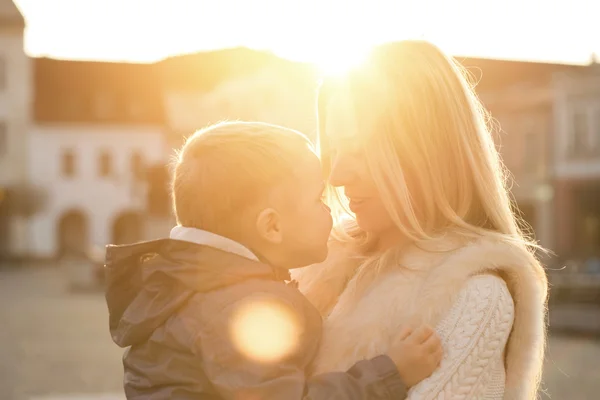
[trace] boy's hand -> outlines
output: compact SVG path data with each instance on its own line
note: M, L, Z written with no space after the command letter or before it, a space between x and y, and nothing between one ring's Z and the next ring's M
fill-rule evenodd
M432 328L426 325L422 325L415 329L407 328L402 329L399 336L393 342L388 354L397 366L401 378L408 387L412 387L432 374L438 366L442 358L443 352L441 342L439 338Z

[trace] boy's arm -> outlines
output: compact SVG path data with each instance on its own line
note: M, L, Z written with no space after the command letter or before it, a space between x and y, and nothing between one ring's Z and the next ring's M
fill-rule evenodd
M202 360L205 373L221 397L227 400L250 399L314 400L327 399L337 400L384 399L405 399L407 392L393 361L388 356L380 356L370 360L359 361L346 372L334 372L308 377L305 371L315 354L320 340L320 332L311 332L302 317L296 315L295 323L277 320L277 310L292 310L291 307L274 307L271 317L259 307L242 307L239 303L228 306L204 327L195 342L195 351ZM296 340L294 351L278 361L261 361L244 351L245 346L259 348L266 345L268 350L285 340L287 335L288 339ZM265 297L261 296L261 304L270 304L281 305L281 298L273 299L263 302ZM256 312L256 319L252 322L251 312ZM245 310L250 310L248 315L244 315Z

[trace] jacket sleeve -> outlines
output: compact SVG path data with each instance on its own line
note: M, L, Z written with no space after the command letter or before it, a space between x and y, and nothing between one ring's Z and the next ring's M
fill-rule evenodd
M213 318L210 323L206 323L195 341L195 351L202 361L205 373L215 389L223 399L318 400L401 399L406 398L406 391L396 367L390 358L384 355L358 362L346 372L332 372L309 377L306 371L318 348L321 332L306 326L307 321L296 313L286 313L294 308L268 295L253 296L252 306L248 307L238 302L224 308L223 312ZM261 304L271 306L261 310ZM279 351L282 357L275 357Z
M448 315L436 329L440 335L444 348L444 357L438 369L428 378L411 388L407 399L424 400L459 398L464 399L503 398L504 376L496 374L498 367L503 368L503 352L512 328L514 317L514 303L505 283L502 279L492 275L481 275L470 279L460 293Z

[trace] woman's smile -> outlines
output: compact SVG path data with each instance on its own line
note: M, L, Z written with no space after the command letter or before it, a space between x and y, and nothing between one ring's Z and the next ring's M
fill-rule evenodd
M364 209L366 205L368 205L369 198L363 197L348 197L350 201L349 202L349 206L352 212L356 214L357 213L359 213L361 209Z

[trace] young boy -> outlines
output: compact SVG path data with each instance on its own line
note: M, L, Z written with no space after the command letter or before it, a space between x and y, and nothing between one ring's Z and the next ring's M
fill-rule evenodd
M218 124L198 132L189 138L179 154L175 167L172 192L178 225L171 232L170 238L124 246L108 246L106 258L107 298L112 338L120 347L129 347L124 356L124 387L128 399L228 399L243 400L266 399L400 399L406 397L406 387L413 385L431 374L441 358L441 345L431 329L423 327L401 333L388 354L359 362L347 371L334 372L310 377L306 372L318 351L322 326L321 316L293 285L286 284L290 270L325 260L332 222L329 209L322 201L324 185L319 161L308 139L296 131L263 123L234 122Z

